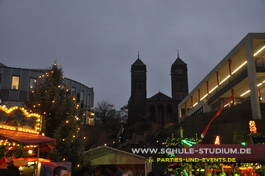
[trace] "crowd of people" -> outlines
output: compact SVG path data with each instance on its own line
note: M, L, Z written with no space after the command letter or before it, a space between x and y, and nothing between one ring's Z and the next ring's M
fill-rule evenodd
M13 161L9 161L8 163L7 161L7 167L5 168L0 169L0 176L20 176L20 172L17 166L14 165Z
M114 176L133 176L133 173L130 171L121 171L117 172ZM157 174L153 172L150 172L146 175L149 176L176 176L176 175L171 173L169 174Z

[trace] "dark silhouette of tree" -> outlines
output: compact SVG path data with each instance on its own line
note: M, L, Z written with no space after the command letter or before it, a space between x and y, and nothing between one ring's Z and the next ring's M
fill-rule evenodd
M128 123L128 105L129 104L123 106L123 108L122 106L118 112L119 114L119 119L120 123L122 123L124 125Z
M117 121L117 111L114 109L115 105L111 104L107 101L103 100L98 103L95 109L95 121L97 126L104 126L106 127L110 125L116 121Z

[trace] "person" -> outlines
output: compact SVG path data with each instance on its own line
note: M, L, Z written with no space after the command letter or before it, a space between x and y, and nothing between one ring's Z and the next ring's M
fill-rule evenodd
M13 175L16 176L20 176L20 172L17 166L14 165L13 161L12 159L9 163L8 161L8 165L7 169L14 173Z
M53 176L67 176L68 175L67 168L66 168L63 166L59 166L55 167L55 169L53 171Z
M149 176L155 176L155 173L154 172L150 172L146 175Z
M0 168L0 176L16 176L14 172L6 168L2 168L1 170Z
M130 176L130 173L129 172L125 172L119 171L113 176Z

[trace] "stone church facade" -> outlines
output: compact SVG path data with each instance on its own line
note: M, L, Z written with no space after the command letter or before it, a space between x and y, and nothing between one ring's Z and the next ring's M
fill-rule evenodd
M170 97L160 92L147 99L147 88L146 84L147 80L146 72L147 72L146 66L141 60L138 55L137 59L131 66L131 95L128 104L128 118L129 126L136 131L150 130L153 131L168 124L173 123L178 124L178 105L188 94L188 83L187 64L178 57L175 62L171 66L171 85L172 93L171 97Z

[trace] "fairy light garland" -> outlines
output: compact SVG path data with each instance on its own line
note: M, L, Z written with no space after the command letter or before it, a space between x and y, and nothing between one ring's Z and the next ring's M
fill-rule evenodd
M29 133L39 134L39 133L41 129L41 125L42 121L41 119L41 115L40 115L36 113L29 113L25 108L16 106L12 107L8 109L5 105L1 106L0 105L0 110L4 111L7 114L11 114L13 111L18 110L22 111L24 115L28 118L32 117L36 117L37 118L36 122L36 126L35 129L37 130L33 130L25 129L21 127L17 127L5 125L1 125L0 123L0 129L4 129L16 131L28 132Z

